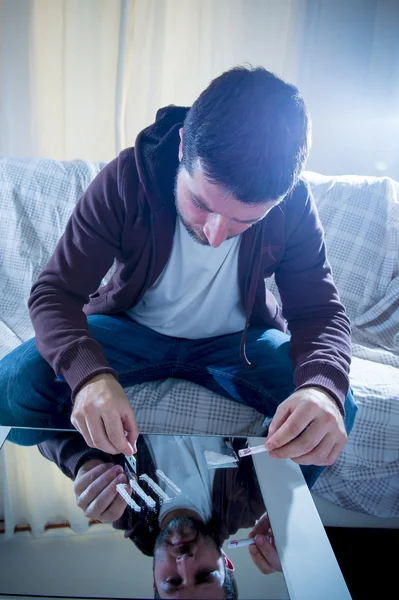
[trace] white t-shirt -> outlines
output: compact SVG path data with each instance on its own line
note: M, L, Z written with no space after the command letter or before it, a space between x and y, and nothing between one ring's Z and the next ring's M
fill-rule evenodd
M220 454L224 454L223 445L223 439L219 437L173 436L156 435L145 438L157 469L162 470L182 491L176 495L160 478L158 484L172 499L162 504L158 518L160 525L166 515L172 511L183 508L195 511L202 519L205 524L210 520L212 513L212 489L216 470L208 468L205 455L206 450Z
M245 326L245 313L240 300L238 276L238 257L241 240L241 234L223 242L218 248L201 245L190 237L179 217L177 217L175 232L171 254L163 271L155 283L145 294L141 301L127 312L132 319L158 332L169 336L193 339L212 337L242 331Z

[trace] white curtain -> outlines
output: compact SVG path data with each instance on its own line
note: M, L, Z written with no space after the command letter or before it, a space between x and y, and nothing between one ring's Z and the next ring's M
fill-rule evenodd
M172 103L189 105L214 76L236 64L261 64L300 87L308 102L314 121L314 145L309 164L310 169L332 174L347 173L389 175L399 179L399 2L394 0L221 0L0 0L0 155L37 156L59 159L85 158L92 160L110 160L123 148L133 144L139 130L153 121L157 108Z
M190 104L214 76L238 63L266 64L269 68L293 78L295 70L295 31L300 21L302 1L204 0L0 0L0 83L1 93L0 128L0 153L4 155L25 155L61 159L83 157L93 160L109 160L124 147L132 144L139 130L152 121L158 107L171 103Z
M89 522L81 509L77 506L72 482L52 463L44 458L36 447L26 447L18 446L6 441L0 453L0 481L3 494L0 504L0 518L5 524L5 533L0 536L0 542L4 542L15 535L15 528L29 525L31 529L29 534L20 533L16 534L21 539L45 537L62 537L78 534L89 534L94 535L102 533L106 530L110 532L116 532L111 525L102 524L89 527ZM71 527L45 529L47 524L61 524L67 521Z
M1 155L35 156L62 159L100 156L107 159L114 155L116 134L115 120L119 71L119 43L121 26L122 3L116 0L2 0L0 4L0 84L1 88L0 131L0 151Z

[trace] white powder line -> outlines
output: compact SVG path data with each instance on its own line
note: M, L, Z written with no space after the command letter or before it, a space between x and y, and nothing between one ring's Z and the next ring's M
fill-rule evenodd
M156 475L172 488L177 494L181 493L181 489L176 485L175 486L174 482L169 479L162 470L158 469L156 471Z
M154 492L158 494L158 495L164 502L168 502L172 499L159 487L157 483L150 478L147 474L144 474L139 477L139 479L147 482Z
M229 464L238 462L238 459L233 456L227 455L210 450L205 450L204 453L206 461L208 465L215 466Z
M116 488L118 492L130 507L136 512L141 512L141 507L131 498L126 489L126 484L117 484Z
M129 483L134 491L140 496L150 509L155 509L156 507L156 502L149 496L144 492L140 486L135 480L131 479L130 479Z

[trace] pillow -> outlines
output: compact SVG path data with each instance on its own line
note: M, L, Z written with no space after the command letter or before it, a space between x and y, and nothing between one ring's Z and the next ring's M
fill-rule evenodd
M325 232L328 257L342 302L345 306L352 323L354 340L369 346L378 346L395 352L399 352L399 301L398 257L399 253L399 184L389 178L350 176L325 176L310 172L304 172L304 178L310 185ZM273 277L266 285L279 298Z
M0 158L0 165L0 266L0 359L22 342L32 337L34 333L27 309L27 302L31 287L52 254L76 203L103 165L82 160L65 161L13 158Z

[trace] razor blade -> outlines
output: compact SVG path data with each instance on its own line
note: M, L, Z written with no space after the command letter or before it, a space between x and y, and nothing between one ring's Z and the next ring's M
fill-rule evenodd
M137 475L137 462L136 458L132 455L133 456L125 456L125 462L127 469L129 472L129 476L131 476L131 474Z

